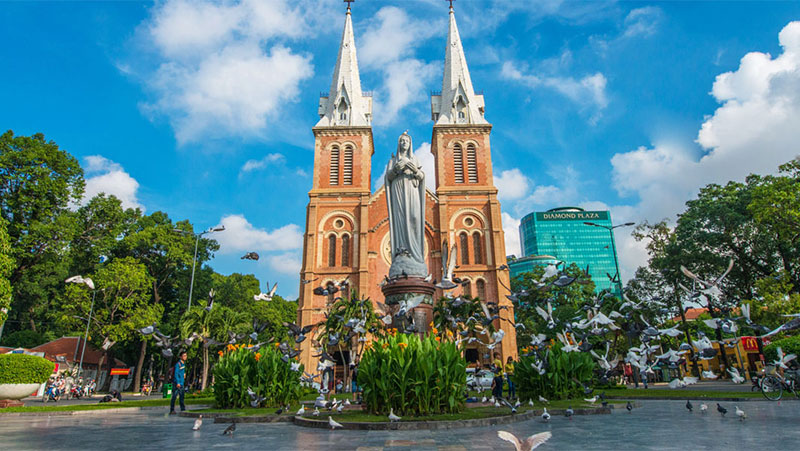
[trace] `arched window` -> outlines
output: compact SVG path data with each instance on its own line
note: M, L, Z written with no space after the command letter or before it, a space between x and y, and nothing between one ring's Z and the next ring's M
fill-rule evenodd
M467 106L463 98L464 97L459 96L456 103L457 117L458 118L457 123L465 123L466 121L467 110Z
M328 239L329 243L328 244L328 266L332 267L336 266L336 236L333 234L331 234Z
M340 123L346 123L347 119L347 114L348 106L344 98L342 98L339 103L337 110L339 114L339 117Z
M343 164L343 185L352 185L353 165L353 150L352 146L348 145L344 147Z
M462 291L463 295L470 297L472 297L471 281L467 281L466 282L463 286L463 290Z
M350 236L345 234L342 238L342 255L341 262L342 266L350 266Z
M462 232L460 235L461 260L461 263L465 265L469 264L469 252L468 237L466 233Z
M461 144L457 143L454 145L453 156L455 183L464 183L463 158L463 152Z
M331 149L330 177L330 185L338 185L339 181L339 172L340 154L340 150L338 146L333 146Z
M476 150L475 145L470 142L467 146L467 165L468 179L469 183L477 183L478 181L477 167Z
M482 300L486 300L485 287L485 282L480 279L476 281L476 283L477 297L481 299Z
M482 249L481 236L478 232L474 232L472 236L473 240L474 262L476 264L483 264L483 253Z

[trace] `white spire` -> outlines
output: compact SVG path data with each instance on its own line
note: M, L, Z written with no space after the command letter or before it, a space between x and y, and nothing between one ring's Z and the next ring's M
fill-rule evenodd
M330 91L327 95L323 94L320 98L319 110L320 120L315 126L319 127L336 126L369 126L371 122L372 110L372 96L362 94L350 8L348 8L341 42Z
M457 124L489 124L483 117L484 105L483 95L475 94L452 7L449 13L449 26L446 50L442 90L439 95L432 95L431 102L432 118L436 125Z

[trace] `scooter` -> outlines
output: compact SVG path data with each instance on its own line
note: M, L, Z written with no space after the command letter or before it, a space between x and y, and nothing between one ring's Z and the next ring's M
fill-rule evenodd
M70 391L70 397L74 399L81 399L83 391L82 387L73 385Z

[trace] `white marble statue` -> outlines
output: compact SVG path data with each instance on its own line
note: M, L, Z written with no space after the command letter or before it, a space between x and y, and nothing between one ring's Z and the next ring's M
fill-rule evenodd
M424 252L425 190L425 176L420 163L413 154L411 137L405 132L398 138L397 154L392 156L387 166L385 178L385 186L389 215L391 252L392 262L389 273L390 278L406 275L409 276L426 277L428 273Z

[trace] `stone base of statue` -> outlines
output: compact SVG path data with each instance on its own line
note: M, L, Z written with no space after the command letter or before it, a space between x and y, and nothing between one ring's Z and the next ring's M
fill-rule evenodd
M385 297L385 304L396 307L395 312L399 303L420 295L425 297L422 303L411 311L410 316L413 320L416 332L420 334L426 334L430 328L429 325L433 319L433 298L436 288L432 283L426 282L423 278L415 277L411 277L405 278L401 277L390 281L382 287L382 291ZM397 328L399 332L404 332L411 323L404 318L394 318L392 327Z

